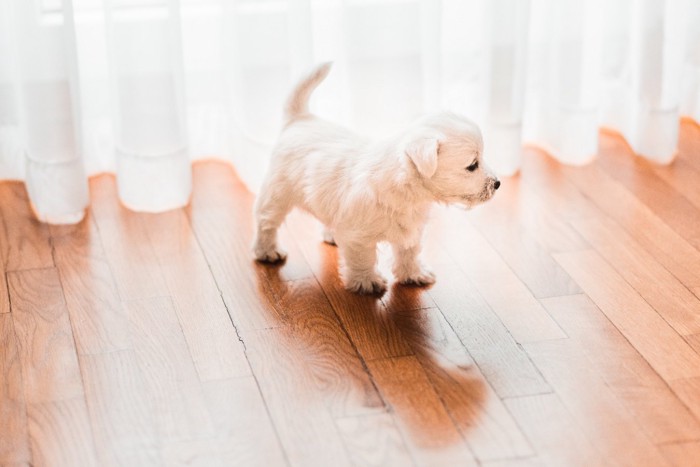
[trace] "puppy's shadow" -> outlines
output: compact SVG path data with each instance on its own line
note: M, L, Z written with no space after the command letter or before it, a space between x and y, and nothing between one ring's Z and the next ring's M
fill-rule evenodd
M483 412L487 396L486 384L468 352L449 323L437 307L423 308L426 303L425 297L425 289L395 284L391 288L389 298L386 302L386 312L392 325L398 329L404 341L408 343L415 357L419 362L435 392L427 397L440 403L444 406L452 422L466 439L471 429L476 426ZM426 435L434 437L436 432L443 433L445 437L454 432L449 426L411 426L411 431L422 438ZM396 411L397 416L410 421L410 416L402 411Z
M301 243L317 280L305 280L304 289L297 289L292 292L300 300L312 296L314 301L321 294L329 301L338 324L347 333L361 359L369 370L372 380L384 402L389 405L397 420L414 443L427 447L438 448L460 442L479 421L486 398L486 387L471 358L438 308L425 306L433 303L426 299L425 288L397 285L393 285L382 302L375 296L358 295L345 290L338 272L338 253L335 247L309 240L310 245ZM257 266L262 268L259 285L272 293L261 290L261 296L269 297L289 296L292 282L281 280L282 266ZM279 310L279 298L267 303L276 309L283 320L290 310ZM407 376L396 372L405 364L416 370ZM340 375L348 383L357 384L361 379L348 374ZM315 339L313 331L297 334L296 339ZM346 362L329 362L333 368L350 368ZM303 348L311 347L314 342L301 342ZM396 362L398 366L386 365L381 362ZM335 353L328 355L337 358L343 355ZM357 358L356 354L344 357ZM373 390L363 387L362 391ZM435 417L436 410L441 414Z

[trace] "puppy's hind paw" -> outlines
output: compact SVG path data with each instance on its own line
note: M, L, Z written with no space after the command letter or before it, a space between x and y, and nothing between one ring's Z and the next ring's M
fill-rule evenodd
M261 250L255 249L255 259L258 261L263 263L274 264L280 263L286 260L287 256L286 252L282 250L277 248L278 249Z
M398 278L399 282L404 285L421 286L432 285L436 280L436 276L431 270L424 269L412 274Z
M368 295L381 295L387 290L387 280L383 277L377 274L361 277L356 277L349 279L346 286L347 290L356 293Z

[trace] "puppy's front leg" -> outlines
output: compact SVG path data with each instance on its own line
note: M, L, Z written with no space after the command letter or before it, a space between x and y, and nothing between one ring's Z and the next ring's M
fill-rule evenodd
M380 294L386 291L387 285L387 280L379 274L376 268L376 263L377 255L376 248L377 244L373 241L356 241L348 242L338 238L338 244L345 263L342 275L347 289L353 292L365 294Z
M415 245L408 247L396 244L392 244L394 256L394 263L393 272L397 280L402 284L423 286L435 283L435 277L434 273L421 263L418 257L420 250L420 245Z

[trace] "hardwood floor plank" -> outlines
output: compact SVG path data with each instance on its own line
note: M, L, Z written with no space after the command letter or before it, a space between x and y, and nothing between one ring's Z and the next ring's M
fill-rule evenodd
M61 285L55 268L16 271L8 273L7 277L12 303L12 315L17 341L25 396L27 403L55 401L83 396L83 386L71 326L63 297Z
M90 191L94 218L104 250L105 255L110 265L121 299L126 300L164 296L168 294L168 290L151 244L146 231L146 224L151 217L147 214L130 211L118 202L115 176L103 175L90 180Z
M398 426L409 449L419 465L437 466L442 465L478 465L475 460L432 386L418 360L412 356L375 360L368 363L370 371L384 398L392 408Z
M396 466L407 466L416 465L411 457L391 414L385 413L380 413L336 419L336 423L353 466L371 466L375 467Z
M689 336L685 336L686 342L688 342L691 347L696 351L696 353L700 354L700 334L696 334Z
M240 334L246 330L267 329L282 326L284 322L276 309L266 306L263 298L266 281L267 266L255 264L250 255L249 245L237 232L246 232L230 210L213 207L204 210L194 211L190 214L191 224L217 285L220 290L233 323Z
M254 196L236 175L231 166L210 162L202 162L194 165L193 172L195 190L190 205L189 213L194 217L207 212L216 213L214 220L222 222L219 228L222 241L228 242L225 249L220 249L221 252L235 251L243 265L254 264L252 249L254 223L253 218L253 210ZM290 253L279 273L283 280L297 280L314 277L308 265L301 255L295 254L293 242L283 227L279 233L280 245ZM316 231L316 236L320 238L320 233Z
M244 353L244 346L237 336L211 271L192 231L185 213L181 210L176 210L152 216L146 224L146 231L153 248L170 294L190 352L200 378L203 381L251 375L251 371Z
M566 337L556 323L548 314L524 284L503 260L474 228L462 226L459 232L459 242L450 242L448 248L458 266L463 270L480 294L498 316L517 342L521 343L552 339L558 339Z
M512 197L504 200L502 208L474 212L475 222L481 219L482 215L487 213L494 217L492 222L502 226L507 225L511 220L501 218L505 216L516 216L518 230L528 234L536 243L549 253L581 250L588 247L587 242L568 224L568 220L598 215L597 208L589 201L559 173L549 165L536 168L534 172L529 168L539 159L530 157L528 150L523 160L523 167L520 174L503 181L504 186L513 184Z
M588 197L586 193L570 180L571 167L561 163L539 148L531 146L525 146L522 160L521 177L524 184L524 197L522 201L535 205L543 205L546 210L537 217L555 222L556 219L567 220L594 217L600 215L600 209L592 198ZM585 241L576 235L573 230L568 237L569 243L576 250L585 245ZM562 225L557 223L542 223L543 227L551 225ZM550 235L544 231L544 235Z
M635 418L642 429L655 444L685 440L700 439L700 424L671 390L668 385L630 344L627 340L610 322L590 299L583 295L542 299L543 304L568 334L569 340L588 361L587 369L597 373L619 400Z
M390 319L382 303L377 297L356 295L345 290L337 269L339 258L337 248L317 241L311 233L318 230L308 218L300 213L292 213L288 219L288 226L316 277L327 298L360 354L365 361L396 356L411 355L411 349L403 339L400 332Z
M543 231L552 231L539 224L533 231L528 228L529 220L540 208L537 198L531 196L527 205L523 199L524 185L518 176L503 181L497 195L487 206L470 214L469 218L486 240L527 287L536 298L568 295L581 292L579 288L573 281L553 259L546 248L546 237L544 245L540 243ZM457 234L461 240L462 230Z
M158 439L161 443L198 438L205 438L213 436L213 430L207 413L200 383L170 297L160 297L123 302L129 317L134 344L135 360L141 371L144 393L153 409Z
M640 158L635 157L625 140L619 135L608 135L600 139L600 149L601 155L597 161L598 165L620 183L677 233L696 249L700 249L700 223L696 221L700 216L700 210L695 206L681 193L675 190L676 185L670 185L657 176L651 168L651 163Z
M40 403L32 403L28 405L29 423L29 431L34 465L41 466L64 466L68 467L97 465L92 433L85 401L83 397Z
M156 413L148 398L145 381L137 362L137 358L133 350L119 350L102 354L82 355L80 359L85 385L86 400L95 442L98 463L102 466L139 465L159 466L163 464L160 456L156 425Z
M681 120L677 158L682 160L693 166L696 170L700 170L700 162L697 157L698 149L700 145L700 124L691 118L687 117L682 117Z
M593 201L600 210L613 219L649 253L684 284L689 287L700 287L700 270L697 266L700 262L700 253L660 218L648 207L608 174L595 165L576 168L564 168L568 178L587 196Z
M560 340L524 344L525 349L550 383L566 408L572 415L580 429L609 463L632 466L647 465L666 465L656 446L647 438L636 420L600 378L594 368L589 368L585 357L579 349L568 340Z
M203 382L203 389L209 415L213 424L215 436L211 441L213 445L212 449L218 459L226 466L242 465L278 466L286 465L285 456L255 379L251 376L232 379ZM207 458L209 451L205 448L187 457L190 459Z
M0 209L4 222L4 234L5 240L3 246L7 249L2 256L5 262L3 268L7 271L50 267L54 266L52 256L49 229L48 225L38 221L32 213L26 190L24 184L19 182L2 182L0 186L0 199L4 200L0 205Z
M6 273L4 269L4 262L0 256L0 259L0 279L0 314L10 313L10 308L9 293L7 284L6 279ZM4 234L0 230L0 250L2 247L2 238Z
M504 401L509 410L527 433L544 464L550 466L595 466L609 465L605 458L597 451L596 445L589 440L561 402L556 394L542 394L529 396L510 398Z
M481 465L483 467L543 467L545 464L540 458L536 457L531 457L529 458L513 459L493 461L482 462Z
M695 462L700 458L700 442L691 442L689 443L679 443L667 444L660 446L660 448L666 458L673 467L686 467L693 464Z
M297 345L316 385L322 393L332 417L339 417L384 411L385 407L356 350L349 340L321 289L315 279L300 280L292 282L270 280L270 286L275 306L282 310L286 310L290 318L288 330L294 337Z
M669 382L671 387L678 396L688 407L693 413L698 420L700 420L700 377L695 377L691 378L683 378Z
M326 407L326 400L315 384L313 374L304 358L304 352L299 347L293 334L283 327L274 329L251 331L245 338L249 359L288 461L291 466L338 466L351 465L330 413Z
M618 274L596 253L592 251L555 254L555 258L579 284L586 293L618 329L650 364L667 382L677 378L700 376L700 358L689 346L629 284ZM674 359L669 359L667 355L673 355Z
M52 227L56 262L71 323L77 351L80 355L122 350L131 347L131 338L126 313L122 306L110 267L105 256L98 233L89 211L86 218L75 226L60 228Z
M5 223L2 212L0 209L0 287L0 314L6 313L10 313L9 293L7 288L5 267L7 263L7 254L9 253L9 249Z
M252 215L253 197L228 166L222 170L221 164L211 163L197 163L193 170L195 188L190 206L186 210L192 230L203 253L233 322L239 333L249 330L274 328L285 325L276 308L267 306L264 297L268 274L276 275L284 280L289 280L312 276L302 255L291 255L282 267L268 267L255 262L251 251L253 226Z
M423 309L436 308L436 303L423 287L403 286L400 284L393 284L381 298L382 303L386 309L387 313L398 313L407 311L411 311Z
M516 342L503 324L480 296L478 292L458 267L438 269L441 279L428 291L441 311L471 355L490 384L501 398L550 392L550 387L522 349Z
M613 222L606 219L585 219L587 220L572 221L572 225L580 232L606 261L681 335L686 335L700 332L700 300L638 244L634 239ZM652 288L649 284L656 284Z
M29 440L26 406L22 381L20 353L12 321L12 313L0 314L0 376L0 428L0 464L8 464L32 463L32 456Z
M497 395L487 382L453 330L438 309L400 311L392 314L405 339L411 346L417 359L420 363L444 406L476 458L480 461L532 456L534 452L523 434Z
M669 186L671 186L683 196L698 209L700 209L700 186L697 182L700 178L700 169L696 169L684 158L678 157L670 165L652 165L650 162L644 165Z

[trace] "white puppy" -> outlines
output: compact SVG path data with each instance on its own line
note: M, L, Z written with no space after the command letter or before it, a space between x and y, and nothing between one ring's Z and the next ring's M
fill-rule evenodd
M489 200L501 184L482 162L483 143L479 128L469 120L450 113L441 113L422 119L406 131L382 141L370 142L344 128L309 114L308 101L311 93L330 71L330 64L323 64L299 83L292 93L286 107L286 123L273 153L270 167L256 203L255 212L257 224L254 252L259 261L274 263L286 259L286 254L277 246L277 230L291 209L297 207L308 211L325 224L324 241L337 244L344 260L343 277L348 290L363 293L382 293L388 283L376 270L378 241L389 241L396 257L393 271L397 280L405 284L427 285L435 281L435 275L421 263L418 257L423 230L432 202L456 203L469 207Z

